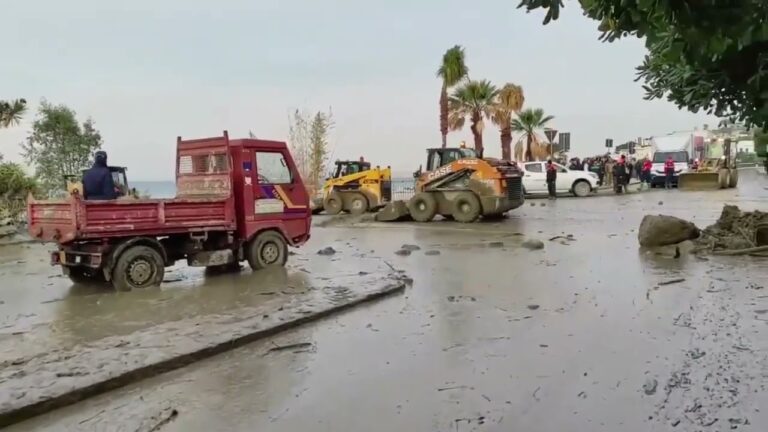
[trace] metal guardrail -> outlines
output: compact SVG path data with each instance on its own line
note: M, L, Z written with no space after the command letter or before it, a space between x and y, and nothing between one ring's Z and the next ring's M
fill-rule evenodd
M392 185L392 201L402 200L406 201L410 199L415 193L415 179L394 179L391 181Z

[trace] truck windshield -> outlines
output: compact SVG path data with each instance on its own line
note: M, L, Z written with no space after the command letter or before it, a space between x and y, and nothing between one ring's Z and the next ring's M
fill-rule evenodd
M668 158L671 155L675 163L687 163L689 160L688 152L684 151L676 151L674 152L657 152L654 154L653 163L664 163Z

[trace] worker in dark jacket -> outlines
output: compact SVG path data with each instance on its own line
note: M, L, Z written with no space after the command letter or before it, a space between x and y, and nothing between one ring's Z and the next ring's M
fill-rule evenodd
M103 151L97 151L94 156L94 163L92 167L84 172L82 181L83 185L83 197L87 200L111 200L117 198L117 193L112 176L107 164L107 153Z
M556 187L557 169L550 158L546 163L546 179L548 190L549 200L556 199Z

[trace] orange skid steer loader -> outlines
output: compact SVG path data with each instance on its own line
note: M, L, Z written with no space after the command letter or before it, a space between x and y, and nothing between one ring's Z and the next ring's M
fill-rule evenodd
M416 194L404 205L399 203L400 209L398 214L398 204L394 203L383 210L378 220L397 220L406 210L412 219L419 222L429 222L437 215L465 223L473 222L482 216L486 217L500 215L510 210L520 207L524 202L522 183L522 174L515 163L494 159L483 159L478 157L474 150L463 148L435 148L427 150L426 172L421 167L414 173Z

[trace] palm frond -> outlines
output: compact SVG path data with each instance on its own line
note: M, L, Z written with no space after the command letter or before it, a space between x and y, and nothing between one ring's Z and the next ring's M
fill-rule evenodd
M466 65L464 48L459 45L455 45L444 53L442 62L437 72L437 76L443 80L443 84L446 88L454 86L467 76L469 71Z
M26 112L27 108L25 99L22 98L10 101L0 101L0 128L6 128L19 123L21 119Z

